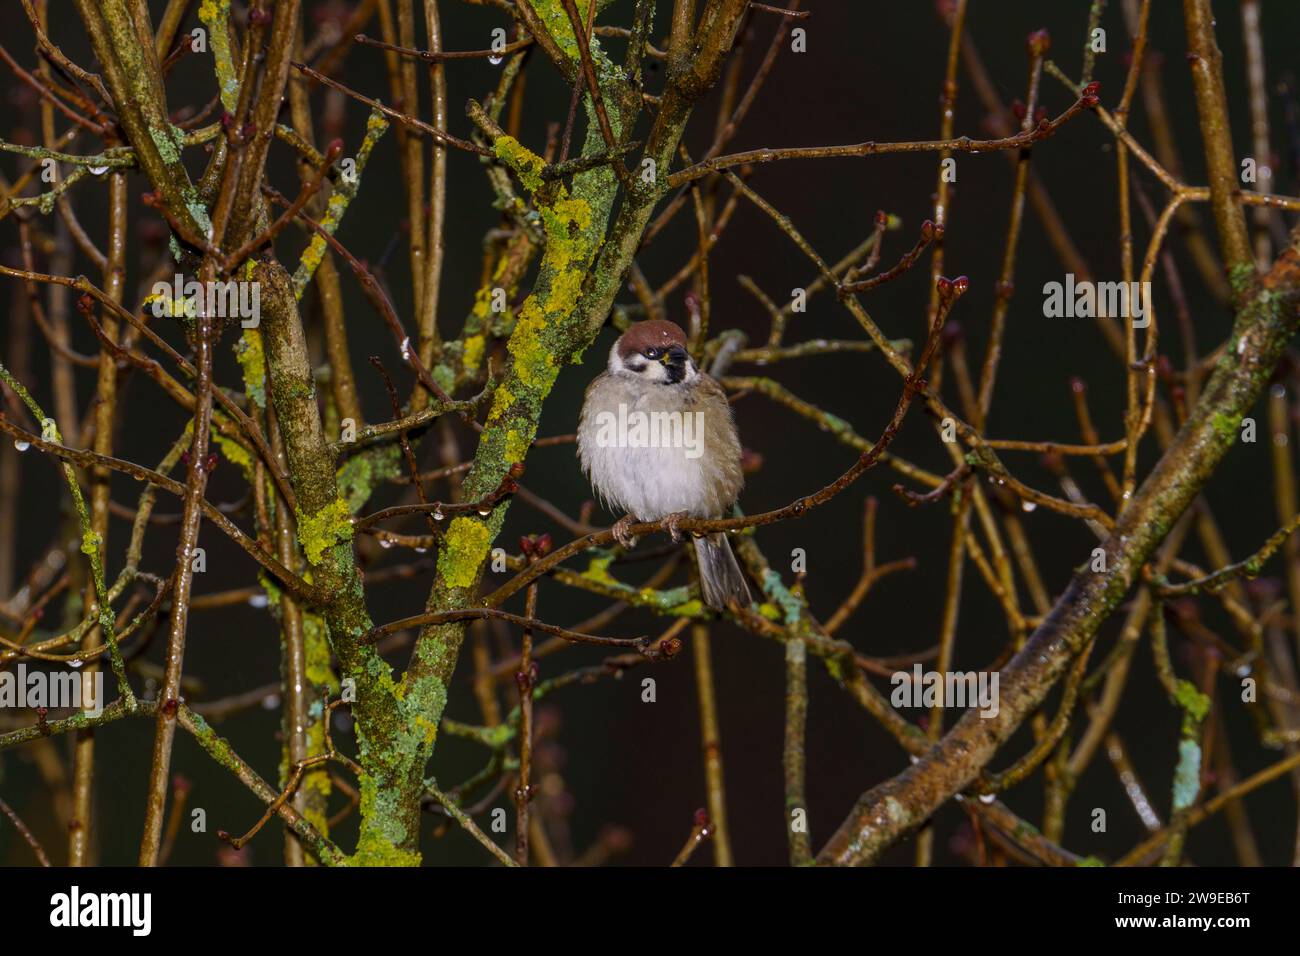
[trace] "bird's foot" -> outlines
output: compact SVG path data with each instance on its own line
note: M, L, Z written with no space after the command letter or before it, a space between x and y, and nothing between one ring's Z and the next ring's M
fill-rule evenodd
M682 511L666 516L664 520L664 529L668 531L674 543L679 543L682 539L682 533L678 527L681 521L690 517L689 512Z
M616 541L625 549L632 549L636 543L636 537L630 534L628 529L638 521L635 515L627 514L618 520L611 528L612 533Z

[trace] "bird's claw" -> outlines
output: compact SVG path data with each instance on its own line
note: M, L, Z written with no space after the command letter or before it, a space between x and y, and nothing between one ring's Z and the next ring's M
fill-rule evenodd
M679 528L680 522L690 516L688 512L682 511L667 516L664 520L664 529L670 534L671 538L674 543L680 543L682 539L682 533Z
M636 545L636 537L630 534L628 529L638 520L631 514L627 514L618 520L611 528L613 536L620 546L629 550Z

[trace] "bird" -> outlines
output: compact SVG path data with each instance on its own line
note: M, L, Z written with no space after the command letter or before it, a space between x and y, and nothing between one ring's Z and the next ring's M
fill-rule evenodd
M636 521L662 521L675 542L682 540L678 524L686 518L717 519L730 512L743 486L740 443L730 405L720 383L698 368L688 350L683 328L664 318L633 323L610 348L607 367L586 389L577 432L577 448L581 467L599 498L611 509L626 512L611 529L622 546L632 548L636 540L627 530ZM724 610L734 603L745 609L752 603L749 588L725 533L692 535L697 559L702 600L711 609Z

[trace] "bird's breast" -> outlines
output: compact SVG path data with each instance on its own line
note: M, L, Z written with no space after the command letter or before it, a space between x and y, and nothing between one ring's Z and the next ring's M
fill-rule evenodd
M733 430L727 404L699 402L692 387L655 386L648 388L609 375L597 380L588 392L578 432L579 457L595 490L609 505L650 521L678 512L707 517L720 515L734 500L738 485L729 476L729 463L738 453L730 447L718 448L717 434Z

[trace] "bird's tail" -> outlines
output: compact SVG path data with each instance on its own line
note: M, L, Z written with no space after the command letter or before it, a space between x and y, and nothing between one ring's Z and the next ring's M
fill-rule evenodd
M699 569L700 584L704 603L715 610L726 609L730 601L734 600L744 609L751 604L751 596L743 573L724 533L715 533L694 539Z

